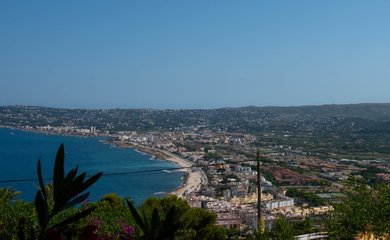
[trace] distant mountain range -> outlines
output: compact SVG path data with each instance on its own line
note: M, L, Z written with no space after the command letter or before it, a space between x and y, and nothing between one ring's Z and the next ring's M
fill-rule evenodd
M223 108L221 109L240 110L247 110L265 112L271 112L277 114L295 114L310 115L319 117L321 116L326 117L337 116L354 117L359 118L376 120L385 119L390 119L390 103L361 103L359 104L340 104L318 105L297 106L279 107L260 107L252 106L236 108Z
M13 127L34 126L73 126L85 128L95 126L99 129L112 131L135 130L140 131L163 130L175 130L189 128L206 128L216 130L253 133L271 130L290 131L312 131L320 126L325 128L329 131L329 127L335 125L339 127L353 122L363 128L371 127L380 125L380 129L388 129L387 124L390 120L390 103L372 103L366 104L331 105L288 107L256 107L224 108L207 110L195 109L178 110L136 109L68 109L31 106L0 106L0 125Z
M189 111L189 112L196 111L214 112L223 111L230 111L228 112L237 111L263 112L278 114L297 114L328 117L335 116L339 116L354 117L368 119L383 119L390 118L390 103L361 103L357 104L338 104L316 105L292 106L273 106L259 107L255 106L237 107L228 107L213 109L159 109L139 108L127 109L123 108L103 109L74 109L58 108L37 106L19 105L0 106L0 109L10 109L8 108L17 109L15 108L24 109L28 108L31 109L39 109L67 111L119 111L134 111L141 112L148 111L155 112L160 111L167 112L165 111L173 112L178 111L182 112Z

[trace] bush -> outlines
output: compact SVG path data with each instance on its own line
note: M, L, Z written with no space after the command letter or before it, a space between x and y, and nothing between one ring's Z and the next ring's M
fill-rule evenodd
M390 229L390 186L382 184L380 184L371 188L365 185L360 185L353 187L345 193L346 197L342 198L340 203L334 205L334 211L329 214L326 223L327 228L331 239L352 239L359 233L371 233L378 237L389 237Z

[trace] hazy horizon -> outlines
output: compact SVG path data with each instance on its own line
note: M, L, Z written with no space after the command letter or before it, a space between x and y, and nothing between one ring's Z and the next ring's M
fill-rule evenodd
M365 102L359 103L344 103L340 104L336 103L324 104L318 104L312 105L314 104L298 105L270 105L260 106L256 105L238 106L227 106L212 108L161 108L139 107L112 107L104 108L82 107L70 107L52 106L38 105L18 104L0 105L0 107L17 106L40 107L46 108L63 109L67 109L74 110L78 109L89 110L101 110L124 109L128 109L133 110L141 109L164 110L207 110L237 108L245 108L249 107L262 108L289 108L310 107L333 106L355 105L376 104L390 104L390 102L371 102L373 103Z
M324 2L303 0L290 2L234 1L207 1L185 2L180 1L128 2L85 1L81 2L60 2L0 1L0 105L25 105L70 108L99 109L122 108L184 109L211 109L229 107L260 106L291 106L390 102L390 69L388 65L390 53L390 33L387 29L389 18L390 1L367 2L349 0Z

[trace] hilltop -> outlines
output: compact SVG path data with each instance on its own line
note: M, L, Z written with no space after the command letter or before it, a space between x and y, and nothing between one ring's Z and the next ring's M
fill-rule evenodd
M180 127L187 127L197 125L215 126L224 130L236 130L243 131L247 130L243 123L250 125L264 126L260 123L252 124L260 119L272 125L274 121L296 121L331 118L336 119L349 119L353 118L357 119L375 121L390 121L390 103L366 103L364 104L332 105L306 106L280 107L254 107L254 106L235 108L223 108L206 110L198 109L180 109L176 110L170 109L161 110L155 109L72 109L54 108L34 106L4 106L0 107L0 124L14 126L24 126L29 124L58 126L63 125L74 126L89 126L94 125L101 129L114 130L161 130ZM232 126L237 124L241 125L242 129Z
M383 119L390 120L390 103L361 103L359 104L339 104L317 105L296 106L280 107L275 107L271 106L267 107L258 107L252 106L237 108L231 108L234 110L249 110L261 112L271 112L277 114L295 114L310 115L320 117L333 117L337 116L352 117L377 120Z

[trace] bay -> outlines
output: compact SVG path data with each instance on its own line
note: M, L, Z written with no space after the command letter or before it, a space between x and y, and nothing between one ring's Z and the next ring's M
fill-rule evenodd
M160 196L165 193L173 190L180 186L183 180L183 173L177 172L155 171L146 173L141 171L156 170L177 167L173 163L156 159L149 155L142 153L130 148L119 148L105 142L104 138L51 135L5 128L0 128L0 187L11 187L22 192L19 198L30 201L34 199L38 184L38 181L12 182L3 181L37 179L37 160L41 159L44 178L52 178L54 161L57 150L62 142L65 147L65 168L68 170L78 165L80 173L86 171L88 175L94 174L101 171L105 174L129 172L142 172L124 175L104 176L89 189L91 201L96 201L106 194L115 193L122 197L130 197L137 204L152 196Z

